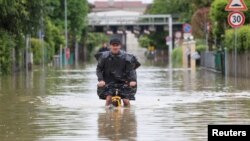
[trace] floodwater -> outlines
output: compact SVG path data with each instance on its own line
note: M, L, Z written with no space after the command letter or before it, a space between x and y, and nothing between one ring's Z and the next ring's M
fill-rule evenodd
M0 141L52 141L75 140L88 141L103 140L120 141L124 140L139 141L203 141L207 140L207 124L250 124L250 80L244 79L225 78L218 74L198 69L195 73L189 70L177 69L170 70L166 67L156 66L142 66L138 71L138 92L136 96L137 100L133 102L131 108L123 108L115 110L107 110L104 106L104 101L99 100L96 94L96 86L95 65L91 64L80 68L63 70L49 70L43 71L35 70L27 75L23 74L18 74L14 76L10 76L0 77Z

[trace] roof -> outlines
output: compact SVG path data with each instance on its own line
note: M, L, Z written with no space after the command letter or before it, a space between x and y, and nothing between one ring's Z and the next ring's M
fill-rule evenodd
M142 8L147 7L147 4L145 4L140 1L96 1L94 2L95 8Z
M115 10L117 11L112 11L98 12L93 12L88 14L88 16L137 16L142 15L138 12L127 11L119 10Z

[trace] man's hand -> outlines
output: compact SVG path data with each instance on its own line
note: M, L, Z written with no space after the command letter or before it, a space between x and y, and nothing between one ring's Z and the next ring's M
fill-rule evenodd
M134 81L131 81L129 84L130 87L134 87L138 84Z
M104 82L106 81L101 80L103 81L99 81L98 86L99 87L104 87L106 83Z

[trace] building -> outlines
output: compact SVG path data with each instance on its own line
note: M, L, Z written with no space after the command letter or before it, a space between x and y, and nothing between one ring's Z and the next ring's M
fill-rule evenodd
M144 13L148 6L148 4L143 3L140 1L118 1L111 0L107 1L96 1L93 3L94 7L92 8L92 12L96 12L113 11L121 10L124 11L130 11L135 12Z

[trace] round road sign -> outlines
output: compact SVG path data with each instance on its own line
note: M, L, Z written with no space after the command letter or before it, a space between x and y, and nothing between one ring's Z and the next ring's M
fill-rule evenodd
M178 31L176 32L175 33L175 38L179 39L180 38L182 37L182 32Z
M240 27L241 26L245 23L245 16L242 12L236 11L229 13L228 18L228 22L231 27L236 28Z
M184 24L183 25L183 32L186 33L192 33L192 26L190 24L186 23Z

